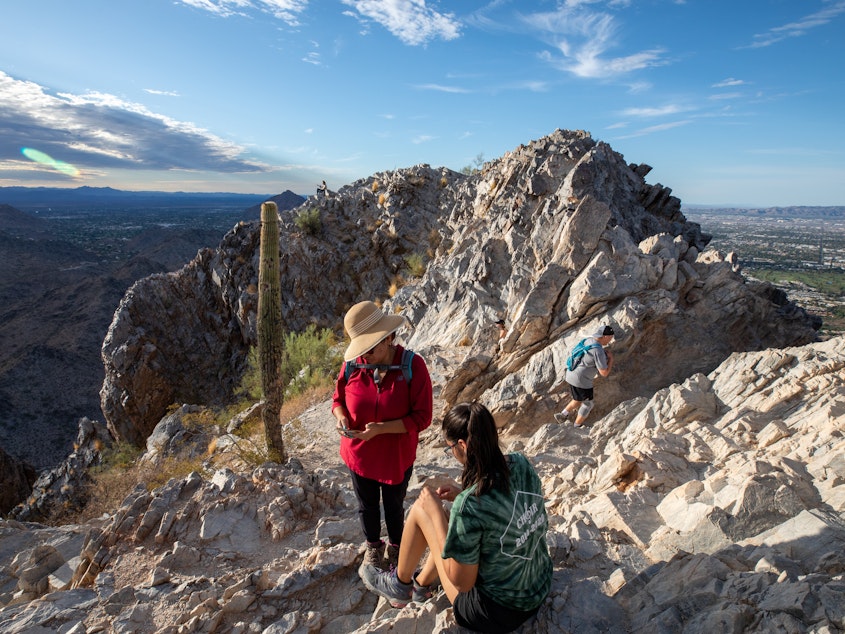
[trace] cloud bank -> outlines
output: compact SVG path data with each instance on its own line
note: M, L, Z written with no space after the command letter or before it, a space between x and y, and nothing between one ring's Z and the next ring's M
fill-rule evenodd
M82 173L106 169L211 171L225 173L263 172L267 167L242 158L244 148L221 139L190 123L177 121L150 111L145 107L102 92L79 95L65 93L49 94L40 86L32 82L18 80L0 71L0 163L5 174L17 167L22 177L34 167L22 157L22 148L31 148L72 166Z

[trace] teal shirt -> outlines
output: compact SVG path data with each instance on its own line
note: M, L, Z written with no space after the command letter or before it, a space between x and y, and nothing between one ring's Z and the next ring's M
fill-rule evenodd
M495 489L479 497L475 495L475 484L463 491L456 498L452 507L442 558L452 558L463 564L478 564L478 576L475 585L481 593L503 606L517 610L527 611L539 607L551 589L553 567L545 539L548 523L540 479L523 454L513 453L507 455L510 471L510 492L505 494Z

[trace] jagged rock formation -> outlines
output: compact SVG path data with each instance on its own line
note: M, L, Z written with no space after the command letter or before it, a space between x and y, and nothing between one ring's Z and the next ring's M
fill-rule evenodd
M5 515L22 499L28 495L36 478L35 471L33 467L8 455L0 446L0 482L2 486L0 490L0 515Z
M409 276L404 258L415 254L429 262L425 275L402 288L388 304L407 315L417 327L409 345L429 357L442 359L441 394L445 404L482 395L499 404L498 417L507 424L518 414L536 425L550 419L564 393L561 370L567 349L597 320L611 321L622 334L616 353L616 381L597 393L597 415L634 396L644 396L697 372L709 372L732 352L800 344L814 340L819 323L767 286L746 283L730 256L704 250L709 238L680 213L680 203L665 186L645 184L648 165L627 165L622 156L584 132L558 131L491 162L474 177L423 166L372 175L282 215L281 265L284 321L290 330L302 330L309 322L339 330L344 309L363 298L385 298L397 275ZM123 299L102 348L106 377L101 392L102 409L112 433L140 446L171 403L211 403L232 389L255 336L258 225L238 225L215 251L207 250L179 273L140 280ZM297 227L298 214L319 209L321 229L313 236ZM506 317L510 331L499 350L490 326L498 317Z
M79 421L77 437L74 445L74 449L64 461L55 467L41 472L29 490L17 499L28 498L11 509L10 517L21 521L42 522L48 521L60 513L83 507L87 501L86 487L90 480L88 473L89 469L99 464L103 449L111 444L113 440L109 430L101 423L84 418Z
M551 526L547 540L555 565L552 591L537 617L517 631L524 634L684 632L688 634L845 631L845 440L845 337L800 347L733 354L709 374L696 374L649 397L627 400L583 430L548 422L528 437L519 424L503 429L503 444L531 456L543 482ZM141 484L116 512L90 525L51 528L0 521L0 630L9 634L37 631L145 633L407 632L460 633L444 595L396 611L364 589L355 572L362 556L354 495L338 457L326 402L300 416L301 446L290 445L303 456L285 466L265 465L241 474L221 468L205 479L194 473L150 492ZM438 429L426 430L409 497L416 497L421 482L444 471L454 477L458 465L444 456ZM162 436L178 436L177 425ZM227 447L225 434L216 447Z

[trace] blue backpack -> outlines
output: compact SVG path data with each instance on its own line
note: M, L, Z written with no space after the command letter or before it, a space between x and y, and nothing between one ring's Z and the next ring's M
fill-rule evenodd
M399 370L401 369L407 383L410 384L412 376L412 360L415 353L409 349L404 349L402 355L400 365L366 364L356 363L354 360L345 362L344 367L344 381L348 382L350 376L355 369L371 369L380 371ZM375 383L380 383L377 379Z
M568 370L572 371L576 369L581 362L584 356L590 349L601 348L601 344L595 341L591 344L587 344L588 339L583 339L575 346L567 359L566 364Z

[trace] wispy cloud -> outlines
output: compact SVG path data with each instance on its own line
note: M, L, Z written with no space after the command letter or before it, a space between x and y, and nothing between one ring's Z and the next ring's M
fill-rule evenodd
M437 137L430 135L419 135L410 140L415 144L419 144L427 142L432 140Z
M322 66L321 56L318 52L314 51L309 53L304 57L303 56L302 61L316 66Z
M648 118L672 115L687 111L690 109L673 103L667 105L658 107L638 108L629 108L624 110L623 113L625 116L636 117L641 117Z
M728 78L726 79L711 85L713 86L710 87L717 88L733 87L747 84L743 80L732 78Z
M617 57L608 56L608 51L620 41L617 24L611 15L589 10L585 7L593 0L570 0L555 11L534 13L523 16L524 22L537 32L559 52L560 57L546 50L540 57L562 70L584 78L604 78L623 75L636 70L666 64L663 48L655 48Z
M459 87L451 86L446 86L438 84L422 84L414 86L419 89L426 90L449 93L462 94L468 94L472 92L471 90Z
M460 36L460 23L452 13L440 13L427 6L425 0L342 0L343 4L352 7L357 13L352 15L361 21L371 20L381 25L407 45L425 44L434 39L453 40Z
M177 91L167 91L152 89L143 89L146 93L158 96L179 97L180 95Z
M299 26L299 16L308 6L309 0L176 0L183 4L207 11L222 17L229 17L235 15L247 15L250 10L257 11L269 14L293 26Z
M122 168L136 170L207 170L224 173L264 172L267 167L241 158L244 148L219 138L188 122L177 121L150 111L145 106L102 93L73 94L65 93L50 94L41 86L32 82L18 80L0 71L0 162L19 160L22 147L34 148L56 159L75 166L82 172L108 168Z
M765 47L787 39L806 35L810 30L827 24L845 12L845 1L840 0L823 9L808 15L796 21L771 29L763 34L754 34L754 41L747 47L754 48Z
M682 126L691 123L690 119L665 123L647 127L638 130L626 135L617 137L619 139L626 139L644 136Z

